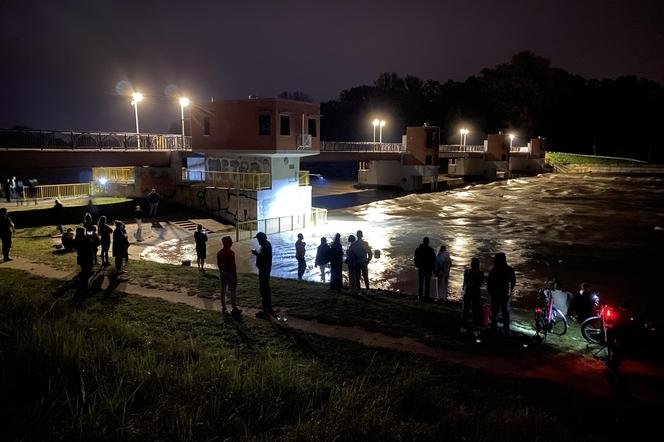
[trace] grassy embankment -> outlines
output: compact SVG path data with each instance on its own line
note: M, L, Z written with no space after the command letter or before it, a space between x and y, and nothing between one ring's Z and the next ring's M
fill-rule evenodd
M87 206L90 199L92 199L94 205L97 206L109 205L128 202L132 200L132 198L118 197L84 197L82 198L65 199L61 201L64 207L80 207ZM54 206L52 201L46 202L41 201L35 205L33 200L24 200L24 205L16 206L15 204L7 209L11 212L34 210L39 210L50 209Z
M217 312L197 310L184 305L116 293L106 299L96 295L79 305L73 302L70 291L55 299L52 294L61 292L62 282L36 277L22 271L0 268L0 394L6 406L0 415L3 437L12 440L223 440L229 438L323 440L411 440L415 439L488 440L531 440L608 439L627 432L647 431L634 419L649 419L651 413L626 401L591 398L549 382L497 376L460 366L436 363L425 358L388 351L375 351L357 344L308 335L249 317L240 320L222 319Z
M593 165L598 166L637 166L645 164L641 161L623 158L615 158L598 156L582 155L558 152L546 152L545 157L548 163L555 165L566 166L578 165L583 166L589 166Z

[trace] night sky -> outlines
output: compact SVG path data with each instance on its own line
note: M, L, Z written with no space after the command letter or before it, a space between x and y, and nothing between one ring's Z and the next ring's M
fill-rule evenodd
M340 90L373 81L381 72L390 71L443 81L449 79L462 80L486 67L507 61L517 51L530 50L551 60L553 65L587 77L602 78L633 74L664 82L664 0L618 1L607 0L341 1L167 1L26 0L0 0L0 29L2 53L0 99L0 128L19 124L37 128L133 131L133 115L128 98L117 92L128 92L127 81L147 96L139 108L141 131L163 131L179 121L179 105L164 92L178 90L199 102L215 99L244 98L250 94L272 97L283 90L307 92L316 102L335 98Z

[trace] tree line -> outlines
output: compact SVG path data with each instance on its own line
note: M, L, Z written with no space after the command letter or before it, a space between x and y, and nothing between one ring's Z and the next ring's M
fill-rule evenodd
M472 131L467 144L481 144L486 133L515 132L519 145L525 145L529 138L540 136L547 139L547 147L552 150L590 154L627 157L660 162L664 161L664 148L659 128L664 120L664 87L656 82L633 76L624 76L614 79L587 79L552 66L549 60L529 52L522 52L513 56L510 62L486 69L464 81L450 81L423 80L411 75L402 77L393 72L383 73L370 85L356 86L341 92L336 100L321 103L321 112L324 116L321 131L322 139L332 141L359 141L372 139L371 119L378 117L388 120L382 141L399 141L407 126L419 126L425 123L441 127L441 141L452 144L459 143L459 128L466 127Z

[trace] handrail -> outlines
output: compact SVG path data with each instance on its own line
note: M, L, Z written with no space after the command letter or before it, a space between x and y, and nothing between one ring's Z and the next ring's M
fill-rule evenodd
M135 183L135 171L134 167L96 167L92 169L94 181L99 181L103 179L107 180L108 182L121 183Z
M439 152L447 153L456 152L485 152L485 145L439 145Z
M0 149L49 149L80 150L84 149L107 150L121 149L128 150L191 150L191 137L174 134L157 134L143 133L139 135L135 133L115 132L44 131L40 130L12 130L0 129ZM138 141L140 137L140 148Z
M408 149L401 143L384 143L362 142L337 142L321 141L320 146L320 151L349 152L404 152Z
M327 217L328 213L327 209L317 208L312 207L310 213L304 213L258 220L254 220L244 221L236 223L236 242L246 240L252 239L257 232L263 232L267 235L322 225L327 223Z
M255 190L263 190L272 188L271 173L239 172L227 172L199 170L191 170L187 168L182 168L182 181L189 182L202 182L209 186L224 189Z
M93 195L95 188L91 183L75 183L73 184L38 185L34 187L34 194L31 194L31 189L26 186L24 190L26 199L40 200L47 199L53 199L68 198Z

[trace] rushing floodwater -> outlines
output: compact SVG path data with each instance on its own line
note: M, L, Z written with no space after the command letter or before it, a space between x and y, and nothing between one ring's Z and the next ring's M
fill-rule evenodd
M425 235L430 237L434 248L446 243L453 259L451 275L451 297L459 298L463 270L473 256L479 256L484 271L490 268L492 255L499 250L505 252L509 262L517 271L517 289L515 298L523 303L548 279L556 277L570 290L575 290L581 282L589 282L607 299L618 301L631 299L636 309L643 311L663 306L661 288L661 252L664 241L664 182L661 178L589 177L548 174L535 177L501 181L447 192L412 195L330 212L328 225L302 232L307 243L308 279L317 281L320 276L312 261L321 235L331 238L334 233L341 232L345 250L347 235L361 229L372 248L381 250L380 258L370 263L370 274L375 287L414 293L418 285L412 263L413 252ZM294 243L298 231L269 236L274 248L273 276L295 277ZM172 262L194 257L193 243L175 240L146 250L143 255L148 259ZM253 271L250 249L256 246L252 241L234 245L240 271ZM212 265L220 243L219 237L210 239L208 253Z

